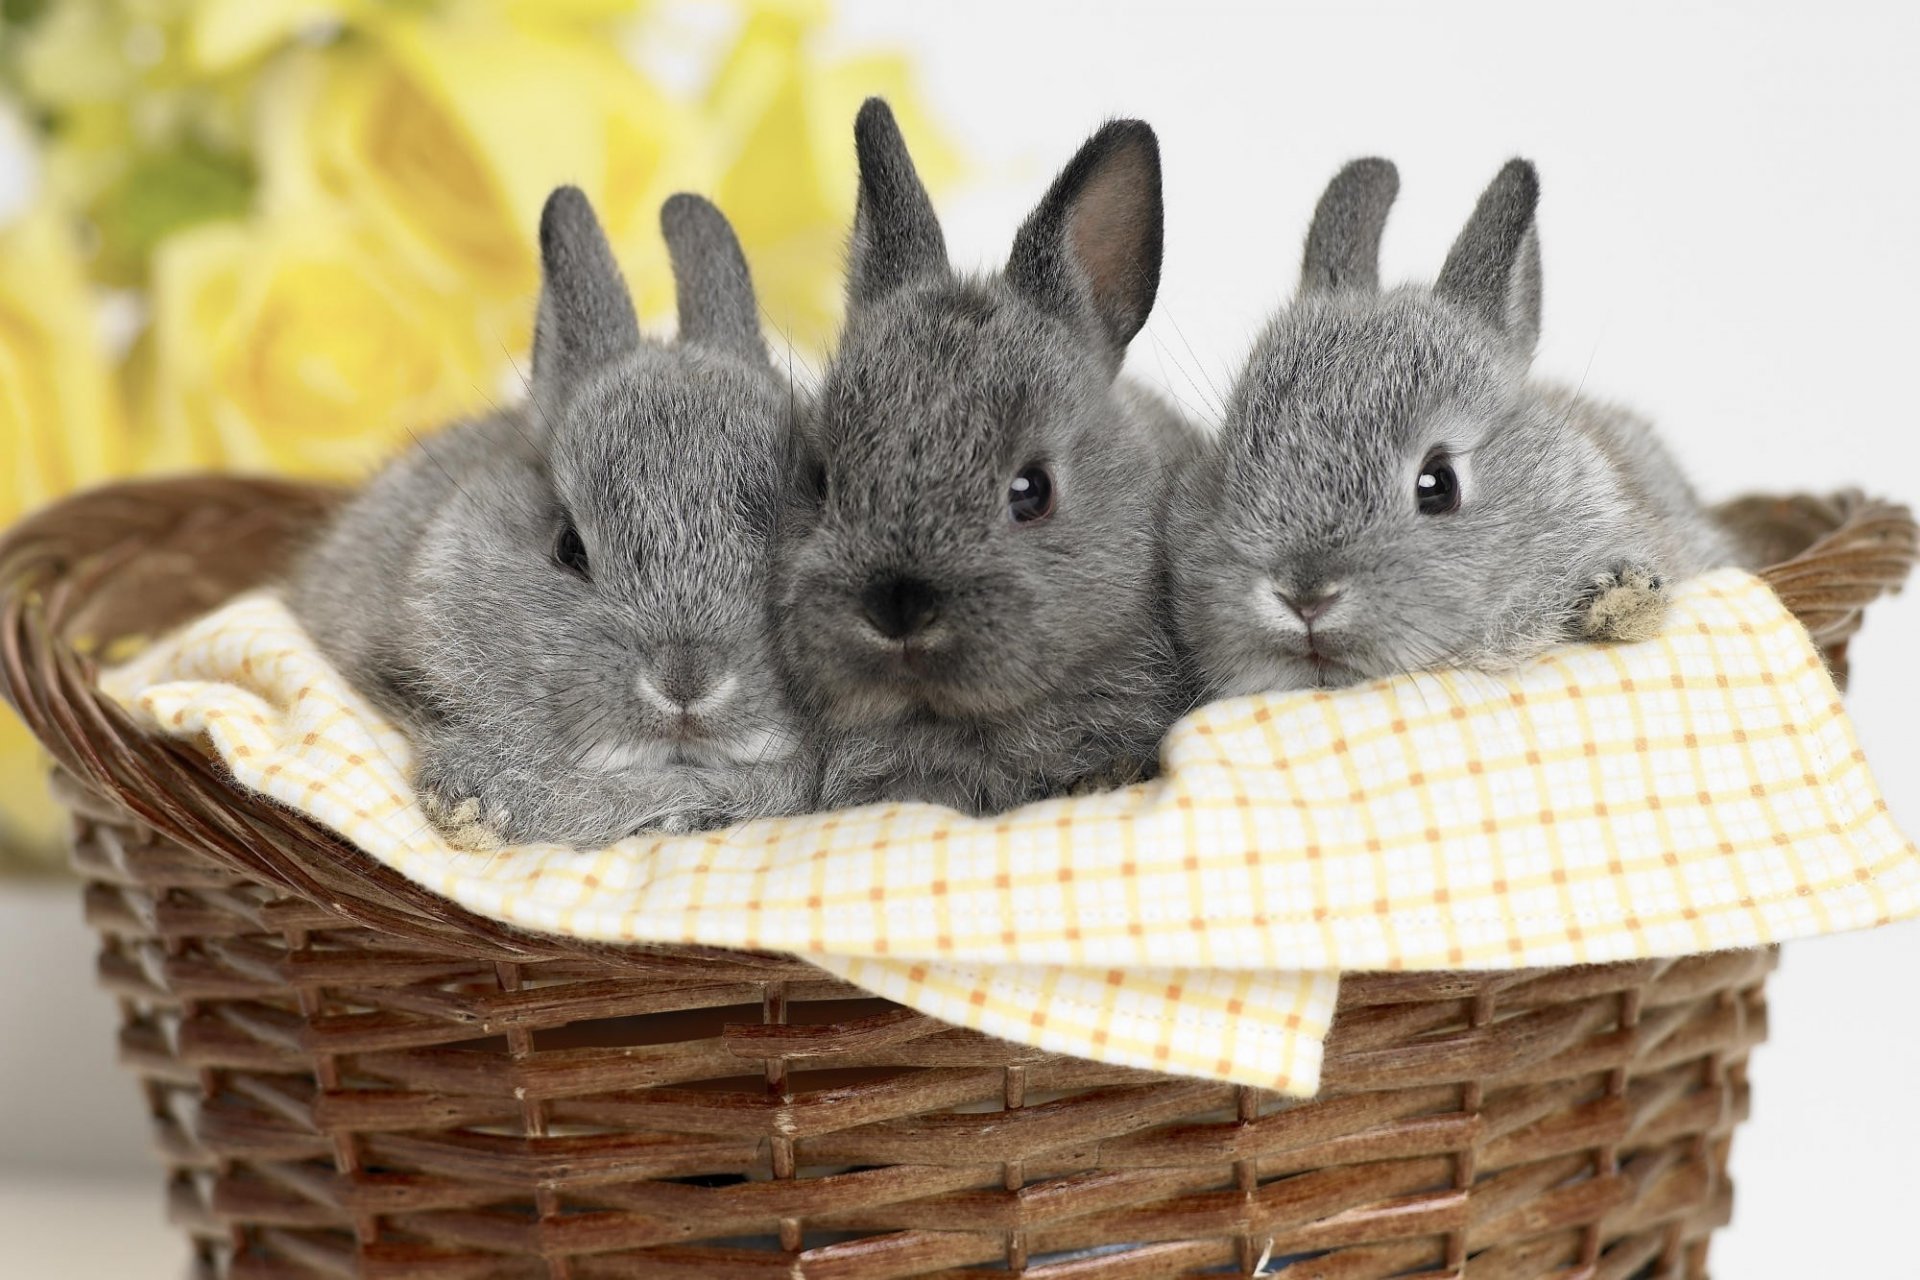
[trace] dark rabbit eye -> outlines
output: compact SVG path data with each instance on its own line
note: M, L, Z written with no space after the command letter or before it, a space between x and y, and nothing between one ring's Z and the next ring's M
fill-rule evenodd
M1459 484L1454 470L1445 454L1434 454L1422 467L1416 482L1417 509L1424 515L1443 515L1457 510L1460 504Z
M1009 514L1016 523L1026 524L1043 520L1052 513L1054 505L1054 490L1051 476L1044 467L1033 465L1022 470L1011 483L1008 495Z
M591 577L587 553L583 540L573 524L569 522L562 527L555 546L554 557L558 564L584 579Z

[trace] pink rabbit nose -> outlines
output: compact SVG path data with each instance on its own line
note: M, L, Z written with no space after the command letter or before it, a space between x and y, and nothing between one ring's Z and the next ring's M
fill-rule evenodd
M1305 623L1310 625L1325 615L1341 597L1341 591L1335 587L1321 587L1291 594L1276 590L1276 595Z
M650 675L640 677L641 695L654 703L663 711L686 717L715 710L730 698L738 684L736 676L718 668L696 645L673 645L660 654Z
M658 664L656 682L660 690L668 699L682 706L689 706L700 699L709 686L711 678L701 654L689 646L677 646L666 654Z

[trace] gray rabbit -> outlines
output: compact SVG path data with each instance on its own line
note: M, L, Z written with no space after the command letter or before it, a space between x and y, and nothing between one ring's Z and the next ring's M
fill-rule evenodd
M391 463L346 509L299 566L287 593L297 615L348 679L409 731L419 749L417 787L432 818L461 843L544 840L594 847L650 826L677 829L811 807L817 785L778 676L767 603L768 577L789 462L792 398L769 364L745 259L723 215L699 197L673 196L660 217L677 281L680 333L672 346L643 339L628 292L590 204L576 188L560 187L549 197L539 225L543 273L528 404L441 431Z
M1170 463L1193 435L1169 409L1117 378L1127 344L1144 324L1158 288L1163 221L1157 139L1145 123L1118 120L1100 129L1068 164L1020 229L1004 272L970 278L950 269L942 230L887 105L869 99L854 125L860 182L850 251L848 316L808 433L812 456L783 548L777 595L782 643L798 693L833 741L823 794L830 805L899 797L988 813L1060 790L1144 776L1180 699L1160 586L1157 533Z
M1230 398L1220 437L1187 469L1170 513L1170 586L1181 644L1210 696L1351 683L1385 674L1445 666L1498 670L1571 638L1633 640L1658 631L1670 583L1732 559L1730 548L1645 420L1527 377L1541 319L1536 172L1525 160L1510 161L1484 193L1433 287L1381 290L1376 259L1398 177L1389 162L1368 158L1346 166L1320 200L1306 244L1299 294L1260 337Z

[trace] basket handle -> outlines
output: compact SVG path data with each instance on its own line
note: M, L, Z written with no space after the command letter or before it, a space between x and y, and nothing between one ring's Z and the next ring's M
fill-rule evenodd
M1767 565L1758 574L1803 624L1825 655L1837 681L1845 682L1847 641L1859 629L1867 604L1901 589L1920 554L1920 529L1906 506L1866 497L1854 489L1827 495L1757 495L1734 500L1714 509L1714 514L1753 562Z

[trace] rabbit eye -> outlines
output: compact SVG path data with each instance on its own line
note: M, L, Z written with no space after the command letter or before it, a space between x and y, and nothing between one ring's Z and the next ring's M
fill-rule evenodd
M587 553L583 540L574 525L570 521L561 528L554 550L554 558L559 565L584 579L590 579L591 575Z
M1456 474L1445 454L1435 454L1423 465L1416 481L1416 498L1419 512L1424 515L1443 515L1457 510L1460 504L1460 492Z
M1012 519L1019 524L1033 523L1044 519L1052 513L1054 505L1054 486L1050 475L1044 467L1033 465L1022 470L1011 483L1008 494L1008 508Z

